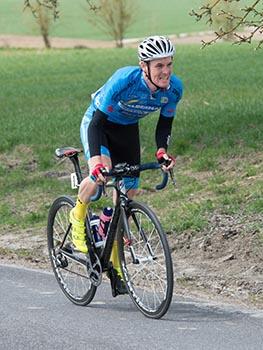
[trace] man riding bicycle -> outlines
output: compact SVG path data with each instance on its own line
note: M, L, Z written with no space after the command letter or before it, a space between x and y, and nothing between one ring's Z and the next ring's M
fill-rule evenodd
M142 41L138 47L139 66L130 66L121 68L114 73L103 86L92 95L92 101L83 118L80 129L81 139L91 174L81 182L79 189L76 205L70 212L70 221L72 225L72 239L75 249L83 253L88 253L85 235L85 216L91 197L96 191L98 184L107 182L102 173L105 168L110 169L116 164L126 162L132 165L140 164L140 157L139 120L147 115L160 109L160 114L155 134L157 149L155 156L160 163L165 163L164 170L168 171L175 166L175 158L167 153L168 146L177 104L181 98L183 89L181 80L176 77L172 72L175 49L170 40L162 36L151 36ZM126 293L118 257L117 242L114 242L111 257L113 272L109 277L115 279L114 283L117 287L118 294ZM124 184L130 198L135 195L139 184L139 174L137 178L125 178Z

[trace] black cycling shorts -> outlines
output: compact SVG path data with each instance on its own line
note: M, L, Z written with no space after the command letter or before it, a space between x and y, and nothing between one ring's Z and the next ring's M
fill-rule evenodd
M102 138L102 146L108 149L113 166L119 163L125 162L131 165L135 165L140 164L140 147L139 128L138 123L130 125L123 125L114 123L107 120L103 123Z

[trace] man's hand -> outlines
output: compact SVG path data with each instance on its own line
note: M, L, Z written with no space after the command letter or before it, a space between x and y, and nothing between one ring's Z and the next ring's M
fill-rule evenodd
M166 151L162 149L159 149L156 153L156 157L159 163L164 171L168 171L172 169L175 165L176 161L176 158L166 153Z
M94 182L101 183L106 183L106 179L103 175L103 172L108 171L106 167L101 163L97 163L99 164L96 164L91 173L90 177Z

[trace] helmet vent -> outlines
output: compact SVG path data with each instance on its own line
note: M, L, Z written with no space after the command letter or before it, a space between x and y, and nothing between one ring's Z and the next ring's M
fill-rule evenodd
M139 59L145 61L149 61L160 58L170 57L174 55L175 51L174 47L170 40L169 39L162 36L151 36L153 37L146 38L143 42L139 44L138 49L138 53Z

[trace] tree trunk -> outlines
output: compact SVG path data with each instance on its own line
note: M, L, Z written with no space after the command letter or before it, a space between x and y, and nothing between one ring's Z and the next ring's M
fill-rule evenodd
M116 48L123 48L123 39L122 38L120 39L121 38L116 38L115 40Z
M51 48L51 44L49 39L48 34L44 33L42 33L42 35L45 45L46 48L49 49Z

